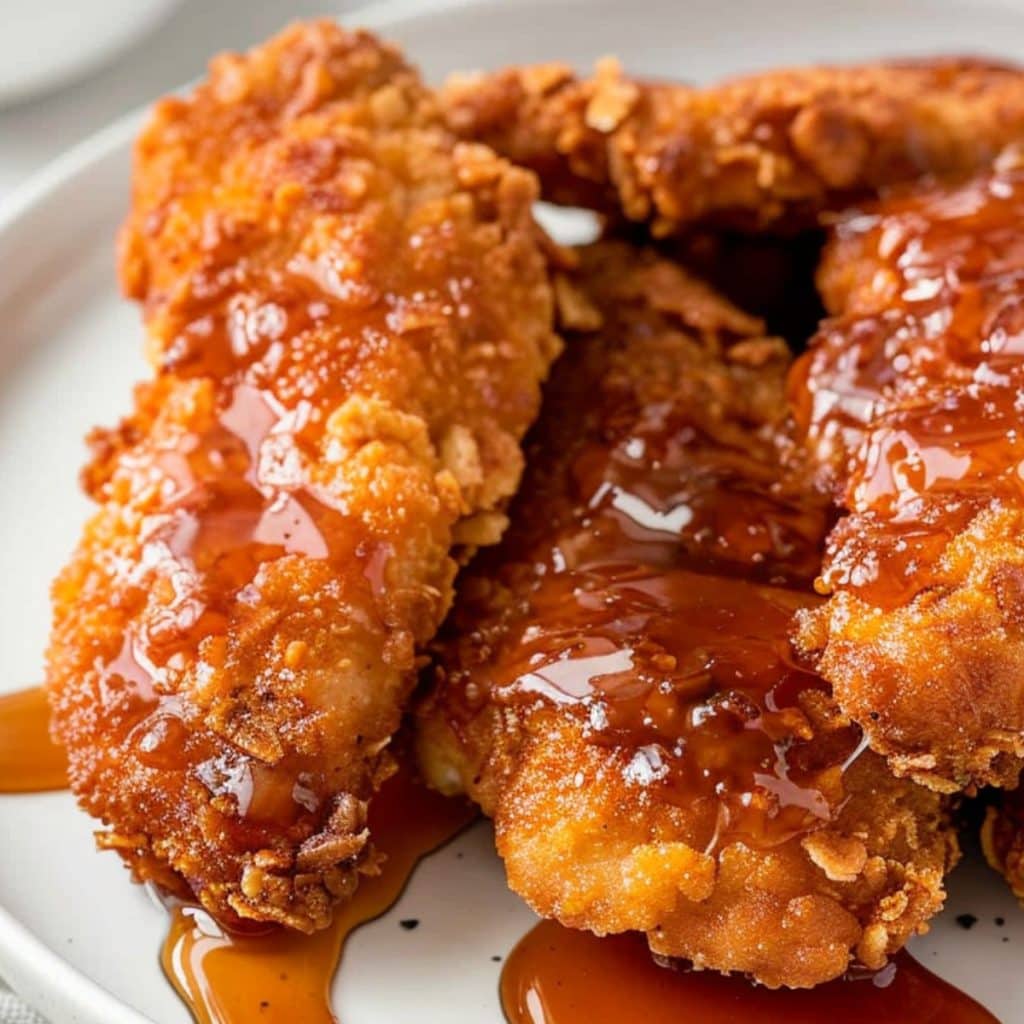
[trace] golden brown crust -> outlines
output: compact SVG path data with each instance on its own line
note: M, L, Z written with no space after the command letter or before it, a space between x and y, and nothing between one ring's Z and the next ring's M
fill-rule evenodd
M832 682L842 708L865 727L873 749L886 756L893 771L941 791L952 792L978 785L1015 786L1024 756L1024 722L1021 705L1021 681L1024 675L1019 593L1024 574L1024 557L1020 543L1024 522L1021 510L992 508L978 515L926 569L934 580L932 586L898 607L879 606L850 592L837 592L821 610L801 618L798 639L807 652L818 652L817 669ZM842 527L847 534L863 525L855 521Z
M633 929L646 932L652 951L712 970L745 973L772 987L811 987L843 973L854 959L877 970L943 907L945 875L959 859L957 840L941 798L925 789L895 779L876 755L863 754L845 780L851 798L830 828L768 850L732 843L711 859L693 840L702 824L683 807L638 798L637 790L623 782L623 757L587 743L572 720L539 714L524 720L491 707L455 734L444 725L444 713L428 703L421 712L418 743L425 772L432 784L449 793L467 792L495 820L498 851L505 861L510 886L541 915L604 935Z
M656 234L666 235L703 220L752 227L790 227L813 221L823 210L840 208L859 194L925 174L967 175L982 165L1024 130L1024 74L1017 69L976 60L950 58L929 61L784 70L748 76L704 89L628 78L613 59L602 61L591 79L578 79L567 65L550 64L451 79L443 95L449 123L461 136L486 142L517 163L537 169L546 195L558 202L624 214L629 220L649 222Z
M96 433L85 484L100 507L54 589L54 625L47 672L56 734L69 749L72 785L83 806L108 826L99 841L124 855L138 877L194 893L212 912L312 929L327 925L334 902L352 892L359 872L375 870L365 806L390 766L387 746L415 677L417 651L432 635L450 604L455 548L495 541L522 466L517 442L537 411L540 381L558 349L543 241L532 220L535 180L478 145L458 144L443 126L434 100L394 49L326 22L295 26L245 56L222 55L193 94L160 102L136 147L133 209L121 237L121 282L144 308L155 381L138 389L134 414L115 431Z
M564 621L564 599L538 605L554 577L543 555L550 544L579 561L580 544L601 545L609 519L588 539L585 508L598 509L583 478L600 450L639 453L640 426L650 414L676 424L673 440L686 454L666 455L693 520L675 536L628 532L655 574L667 578L694 557L704 568L686 579L686 591L739 596L735 617L762 601L812 602L798 591L815 574L826 523L824 499L783 472L773 437L784 415L785 349L759 334L760 326L666 261L616 243L601 243L581 253L581 268L559 288L568 349L550 381L543 414L529 446L527 475L505 540L468 570L438 649L437 682L418 710L418 749L427 779L445 792L467 791L493 819L510 886L542 915L599 933L643 930L655 952L716 970L745 972L770 986L808 987L843 973L852 957L877 968L942 906L942 877L958 856L943 797L890 775L880 757L862 750L846 753L852 726L813 683L776 723L793 764L828 764L815 785L832 810L822 821L782 827L793 807L773 802L770 782L756 785L734 806L729 790L747 769L741 750L725 738L701 763L722 786L706 793L699 784L662 782L662 771L694 772L699 731L674 748L667 734L652 747L595 737L594 718L565 701L518 699L508 677L520 644ZM690 670L663 648L649 660L672 685L701 692L701 679L723 657L709 634L707 653L693 652ZM626 646L637 688L649 670L640 648L665 641L642 629ZM643 703L669 725L678 718L667 689L660 687ZM757 650L768 673L773 650L785 650L788 614L781 614L771 647ZM699 600L669 611L670 629L685 635L687 615L702 613ZM740 807L762 808L735 834L728 816ZM577 581L602 573L600 556L593 555ZM527 652L529 671L545 675L549 663ZM699 714L708 714L724 692L713 687ZM587 598L595 620L603 602ZM611 602L615 587L593 591ZM734 639L737 648L749 641L741 628ZM762 618L750 620L751 634L764 627Z

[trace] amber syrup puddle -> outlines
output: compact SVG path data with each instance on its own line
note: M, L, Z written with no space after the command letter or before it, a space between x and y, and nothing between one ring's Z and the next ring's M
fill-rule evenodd
M21 793L63 789L67 787L67 762L63 748L51 742L49 731L49 708L45 690L39 686L0 696L0 793Z
M501 1001L509 1024L622 1024L638 1021L648 1024L869 1024L999 1024L996 1018L972 999L924 968L905 952L898 953L887 968L873 977L835 981L810 990L772 990L711 972L681 971L656 965L641 937L631 934L599 938L589 933L567 929L552 921L542 921L521 940L507 959L501 978Z
M418 861L456 835L477 813L464 802L439 796L416 781L405 767L387 782L370 806L370 827L377 850L387 855L380 874L362 879L353 899L338 909L331 927L311 936L280 930L251 936L227 932L199 907L187 906L175 908L161 957L164 972L199 1024L331 1024L337 1020L331 1009L330 988L347 939L355 928L383 914L396 902Z

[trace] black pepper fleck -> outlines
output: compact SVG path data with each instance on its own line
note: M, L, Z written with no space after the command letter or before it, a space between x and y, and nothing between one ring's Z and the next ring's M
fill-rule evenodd
M502 958L500 955L493 955L490 959L494 962L500 962Z
M399 923L404 930L411 931L417 928L420 923L418 919L402 919Z
M1003 927L1005 924L1005 918L1001 916L994 917L995 924L999 927Z
M978 919L975 915L969 913L965 913L957 916L955 920L957 924L965 930L969 930L977 923Z

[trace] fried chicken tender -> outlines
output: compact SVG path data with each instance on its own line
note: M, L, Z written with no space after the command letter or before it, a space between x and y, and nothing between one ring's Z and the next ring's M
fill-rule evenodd
M841 708L863 726L874 749L887 756L894 770L938 789L954 790L982 784L1014 786L1024 758L1024 505L1022 413L1024 294L1024 166L1018 153L1008 152L991 172L955 189L925 186L850 213L837 227L820 269L821 292L834 319L828 321L793 376L799 423L828 483L848 511L830 536L818 589L832 596L823 607L802 614L800 643L832 685Z
M946 59L841 67L814 67L761 73L705 88L627 77L613 58L600 62L592 79L580 79L564 64L515 67L485 75L459 75L450 81L443 94L449 123L461 136L487 142L504 155L539 172L546 196L558 202L621 214L633 221L649 222L657 235L667 235L701 222L782 229L813 222L820 211L844 207L851 199L882 186L927 175L970 175L1024 131L1024 71L978 59Z
M436 674L417 712L419 754L426 778L444 792L467 792L492 817L510 886L540 914L597 934L641 930L656 954L688 959L700 968L745 972L768 986L808 987L844 973L853 957L876 969L942 906L944 874L958 857L944 796L890 775L882 759L864 748L859 729L835 707L826 684L796 658L788 639L795 610L817 603L811 588L829 521L829 502L803 474L786 468L784 380L789 358L785 344L676 265L624 244L603 241L580 252L580 269L556 285L568 347L546 390L544 410L527 447L527 472L502 544L481 554L459 582L455 607L435 646Z
M99 845L119 851L137 877L195 897L223 920L250 919L314 931L377 863L366 827L366 803L392 768L388 745L415 679L419 654L449 608L458 552L498 540L523 461L518 442L539 407L539 384L557 351L545 242L532 220L535 180L479 145L459 144L444 127L436 101L396 51L367 35L325 22L294 26L247 55L221 55L192 95L160 102L136 146L133 207L122 235L121 276L125 291L143 304L154 379L137 388L134 412L115 429L95 432L84 485L99 507L54 589L54 625L47 666L55 735L69 750L72 786L84 808L104 823Z

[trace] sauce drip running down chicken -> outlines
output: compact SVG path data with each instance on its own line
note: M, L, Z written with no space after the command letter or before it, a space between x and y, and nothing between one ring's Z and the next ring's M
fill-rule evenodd
M445 128L434 98L394 48L326 21L293 27L245 56L223 55L193 94L161 101L137 144L132 211L122 235L122 286L143 305L154 379L137 388L134 413L114 430L96 431L84 485L99 507L54 589L55 614L47 677L56 734L69 751L71 785L84 807L106 825L98 841L124 856L135 876L199 904L229 928L245 920L316 931L376 865L366 805L394 767L387 748L415 682L420 653L448 609L458 557L499 537L522 464L518 441L538 410L540 382L556 352L546 242L532 219L535 180L480 146L458 144Z
M38 686L0 696L0 793L37 792L67 788L67 758L63 748L53 743L49 734L50 711L45 690Z
M311 935L274 927L236 933L222 927L201 908L187 905L175 908L161 958L163 970L199 1024L249 1024L256 1019L263 1024L331 1024L336 1020L331 1007L330 988L348 937L356 928L386 912L398 898L418 861L459 832L473 817L472 808L463 801L450 800L431 792L417 782L407 763L385 783L371 807L369 825L382 859L379 872L363 880L353 899L337 911L329 928Z

